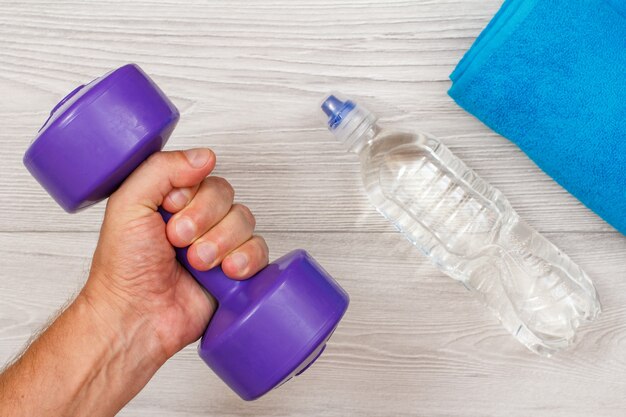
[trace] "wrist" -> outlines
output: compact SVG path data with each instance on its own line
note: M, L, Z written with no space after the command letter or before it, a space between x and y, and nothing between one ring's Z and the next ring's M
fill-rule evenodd
M141 390L166 359L162 349L148 323L139 316L124 308L122 303L115 302L95 285L88 285L58 318L41 334L12 366L0 376L0 408L15 416L48 415L87 415L96 417L114 415Z
M130 301L119 295L102 285L102 280L91 277L74 302L72 307L81 310L81 315L86 315L94 327L94 336L104 343L109 345L111 357L127 362L124 366L127 371L134 372L136 368L145 371L148 379L156 370L162 366L169 357L163 348L157 332L147 317L135 308Z

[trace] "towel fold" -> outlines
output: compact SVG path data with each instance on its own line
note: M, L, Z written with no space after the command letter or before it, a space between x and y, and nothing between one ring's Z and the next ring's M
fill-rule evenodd
M462 107L497 132L515 143L542 169L582 202L622 233L626 235L626 0L506 0L500 10L466 54L451 76L453 82L449 95Z

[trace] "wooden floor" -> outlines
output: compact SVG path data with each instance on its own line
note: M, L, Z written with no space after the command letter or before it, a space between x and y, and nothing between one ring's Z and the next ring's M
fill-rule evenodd
M626 416L626 240L548 178L511 143L496 135L455 105L446 94L452 69L499 6L500 0L369 0L176 2L171 0L85 2L76 0L10 2L0 1L0 152L0 363L16 355L28 339L81 286L87 274L103 211L102 204L76 215L67 215L49 198L21 165L22 154L55 103L74 87L127 62L137 62L155 79L182 111L182 119L167 148L211 146L218 155L218 172L235 184L238 200L251 206L274 257L299 246L308 249L351 294L352 306L321 359L305 374L254 403L241 402L198 358L193 345L174 357L120 415L127 416L551 416ZM361 189L358 161L330 137L317 110L321 99L330 90L339 90L365 103L386 122L416 127L437 135L477 172L505 193L519 213L579 263L596 282L605 311L594 325L584 329L577 347L550 360L526 352L463 288L439 272L370 207Z

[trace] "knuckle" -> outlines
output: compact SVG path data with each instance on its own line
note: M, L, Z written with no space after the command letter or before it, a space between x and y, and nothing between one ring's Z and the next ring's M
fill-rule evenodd
M222 177L210 177L216 184L221 192L223 192L227 195L230 200L234 199L235 191L233 187L227 180Z
M254 238L263 258L266 260L269 258L269 248L265 240L262 236L256 235L255 234Z
M254 228L256 225L256 218L248 207L242 204L235 204L232 206L232 210L240 214L245 220L248 223Z

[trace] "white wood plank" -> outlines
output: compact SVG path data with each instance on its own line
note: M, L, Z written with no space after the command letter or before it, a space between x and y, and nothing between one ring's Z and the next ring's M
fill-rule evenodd
M260 230L355 231L389 231L390 227L369 204L361 186L358 157L345 151L329 137L329 133L320 129L309 131L274 133L266 132L221 134L219 139L211 140L172 138L172 147L181 148L202 146L212 142L218 156L217 174L225 177L236 187L238 200L250 206L257 216ZM447 140L453 150L481 175L504 192L523 218L540 231L613 231L613 229L542 173L513 145L491 135L489 139L467 136ZM103 204L73 216L66 215L32 178L21 163L23 148L8 155L0 169L0 176L5 179L0 185L0 203L4 209L0 214L0 230L97 231L103 208ZM485 154L487 140L498 143L489 145L492 152Z
M591 415L602 404L602 415L623 415L626 325L625 239L615 234L589 233L580 236L564 233L548 234L550 238L589 272L602 296L604 312L595 324L583 328L580 344L552 359L540 358L528 352L503 330L487 312L459 285L441 274L396 233L270 233L266 235L274 256L296 247L306 247L351 294L350 309L323 357L305 374L264 398L251 404L239 401L197 358L194 347L190 347L173 358L122 415L190 416L195 415L376 415L501 415L526 416L530 413L555 416ZM0 360L4 361L20 349L32 332L41 326L73 293L87 275L90 256L97 240L97 233L0 233L0 249L5 257L1 290Z
M0 362L5 362L68 300L86 278L103 210L102 205L73 216L62 213L21 166L22 154L54 104L74 87L126 62L138 62L159 84L182 110L182 119L168 147L212 146L218 154L218 174L226 177L237 187L237 198L252 208L275 256L297 247L306 247L346 288L353 298L350 310L323 357L307 373L255 403L243 403L202 364L191 346L173 358L121 415L128 416L402 416L623 416L625 411L626 335L626 240L550 180L513 145L458 108L446 94L449 73L499 6L501 0L443 0L233 1L225 2L194 0L182 3L165 0L89 2L62 0L53 1L0 2L0 112L2 116L0 177ZM341 150L325 130L317 107L324 94L335 89L359 99L389 124L410 126L436 134L477 172L505 193L522 216L551 239L592 275L602 298L605 312L595 324L584 329L581 344L551 360L535 357L514 341L464 289L438 272L372 209L361 191L357 159Z
M357 158L344 152L325 130L318 106L326 91L341 90L363 100L388 123L408 125L439 135L464 160L509 197L522 216L541 231L609 231L613 230L540 171L514 145L496 135L457 107L446 94L449 73L499 2L420 2L270 3L191 4L183 7L170 3L98 3L98 16L93 15L95 4L58 3L41 7L0 4L0 79L7 99L0 103L6 121L0 139L4 145L0 190L0 230L96 231L102 207L71 217L64 215L22 167L21 156L51 107L76 84L85 82L122 63L132 61L140 63L171 96L184 114L169 147L211 146L217 151L220 161L218 172L236 184L239 198L256 210L261 230L389 230L388 226L368 205L360 187Z

